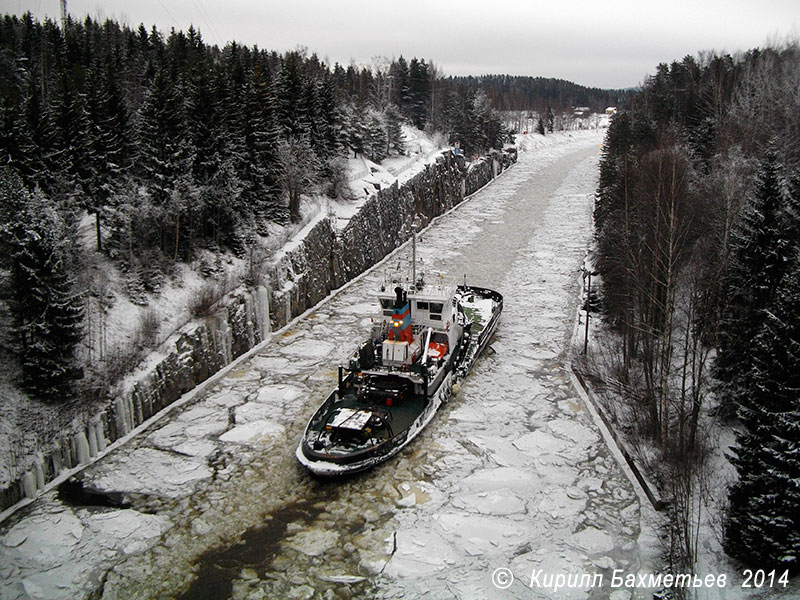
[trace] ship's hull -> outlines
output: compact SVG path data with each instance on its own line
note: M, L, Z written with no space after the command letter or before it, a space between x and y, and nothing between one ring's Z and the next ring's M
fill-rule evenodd
M400 396L402 400L393 405L390 397L376 409L373 404L368 407L351 390L352 381L361 374L351 373L334 389L309 421L295 455L299 462L317 476L332 477L364 471L393 457L418 436L450 396L454 384L465 376L488 343L497 326L502 309L502 296L497 292L483 288L460 286L457 291L458 300L467 316L458 344L426 387L424 394L397 393L406 383L408 373L398 372L382 377L386 395ZM355 418L367 412L375 413L364 426L370 437L369 441L359 440L349 445L331 440L331 425L343 411Z

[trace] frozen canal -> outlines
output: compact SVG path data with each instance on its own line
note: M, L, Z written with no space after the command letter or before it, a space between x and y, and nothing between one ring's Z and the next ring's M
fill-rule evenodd
M83 493L76 487L48 493L0 530L0 597L11 598L196 598L609 598L609 588L554 590L532 574L602 574L608 583L614 569L637 573L652 542L640 535L640 502L572 386L566 365L580 289L580 266L588 240L601 134L584 133L520 154L518 164L424 233L417 250L426 263L458 280L499 290L506 297L503 317L492 344L462 386L420 437L396 458L374 470L340 482L317 482L298 465L293 454L306 421L336 382L336 366L367 332L375 309L369 295L384 273L380 266L301 319L191 401L83 473L84 486L104 492L103 497ZM619 600L632 597L626 589L611 596Z

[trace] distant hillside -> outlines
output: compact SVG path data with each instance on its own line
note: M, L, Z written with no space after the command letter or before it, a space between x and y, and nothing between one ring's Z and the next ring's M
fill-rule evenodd
M602 112L606 107L621 105L630 95L632 90L613 90L585 87L569 81L553 78L503 75L485 75L477 77L449 77L454 84L471 89L480 89L485 92L495 110L533 110L542 112L549 107L558 110L579 106L589 107L596 112Z

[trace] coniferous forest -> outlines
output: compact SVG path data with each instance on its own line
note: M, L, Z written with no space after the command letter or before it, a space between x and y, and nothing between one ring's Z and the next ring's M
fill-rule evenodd
M800 570L800 341L798 330L800 263L800 49L796 42L752 51L738 56L705 54L662 65L612 121L604 149L594 214L596 230L596 266L602 278L604 317L616 333L610 369L636 434L658 448L649 465L671 503L672 528L668 553L673 570L691 568L698 553L698 510L709 495L708 457L716 443L707 424L719 420L732 424L738 434L729 456L739 475L728 497L729 506L717 517L724 522L724 545L729 554L759 568Z
M720 512L726 552L749 565L800 572L800 51L797 42L732 55L708 53L659 66L638 91L593 90L559 80L507 76L447 77L429 60L398 57L367 66L327 64L305 49L282 53L230 42L223 48L206 44L198 30L164 32L107 21L38 22L28 14L0 20L0 303L6 306L12 326L0 340L19 364L19 384L34 401L63 401L87 374L88 362L78 351L85 332L86 296L104 297L81 277L88 257L77 228L87 214L92 220L94 249L123 273L130 299L158 292L177 264L191 262L202 249L245 257L257 237L300 220L300 197L313 189L334 198L342 196L347 157L361 155L375 162L405 152L402 125L437 133L472 156L500 147L510 139L499 111L537 111L542 135L553 114L581 105L597 110L620 104L603 148L595 207L595 266L601 279L603 316L613 335L601 376L617 392L632 436L656 451L642 453L670 503L667 557L672 572L691 572L699 551L697 508L708 496L711 419L733 424L738 434L729 454L739 476Z
M82 214L93 216L96 250L111 258L125 274L128 295L134 302L159 290L177 262L190 262L200 248L245 255L255 236L267 234L270 227L300 220L300 196L314 186L334 198L342 192L345 156L362 155L378 163L389 155L403 152L402 123L439 133L471 155L502 146L508 136L497 111L480 85L442 76L432 63L419 58L385 60L368 67L327 65L303 49L283 54L231 42L223 48L206 44L198 30L162 32L144 27L130 28L113 21L36 21L29 15L4 17L0 23L0 182L0 224L3 248L4 292L15 325L7 340L21 362L21 385L37 398L64 398L70 382L81 379L83 366L75 357L84 318L81 300L88 288L80 279L82 255L75 229ZM596 92L572 84L568 101L597 102ZM529 94L526 109L536 108L544 99Z

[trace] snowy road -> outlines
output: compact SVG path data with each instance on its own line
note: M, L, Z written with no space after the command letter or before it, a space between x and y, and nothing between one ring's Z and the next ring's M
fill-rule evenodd
M336 380L335 368L367 330L375 309L368 295L384 272L380 266L298 321L188 404L85 472L85 484L106 493L124 494L127 506L113 508L86 494L49 493L0 533L1 598L77 598L103 585L102 598L422 598L608 598L608 588L554 590L533 574L602 574L607 584L614 568L636 573L642 562L639 501L572 386L566 365L580 287L579 269L587 243L601 134L585 132L551 139L548 146L520 153L518 164L422 234L417 255L457 280L497 289L505 295L504 315L491 347L448 405L413 444L388 464L342 482L324 483L311 478L297 465L293 454L304 424ZM505 590L494 586L491 576L497 568L508 568L515 578ZM623 589L614 598L631 598Z

